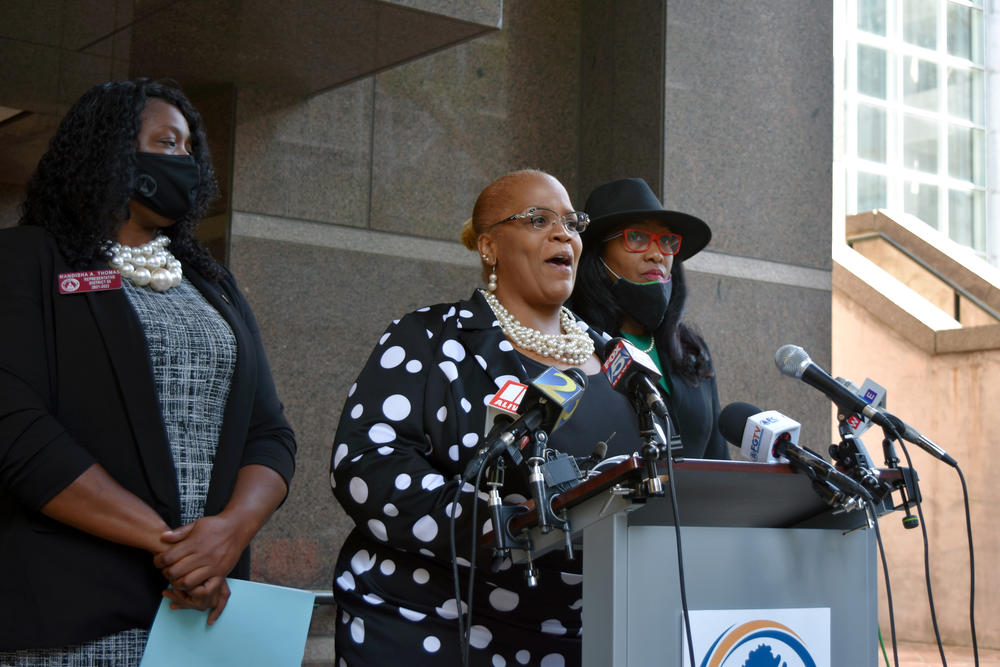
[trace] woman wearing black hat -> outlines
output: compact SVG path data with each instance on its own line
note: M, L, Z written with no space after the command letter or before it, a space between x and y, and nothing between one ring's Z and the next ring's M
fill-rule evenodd
M712 237L710 229L702 220L684 213L665 210L644 179L621 179L599 186L589 195L585 208L592 222L583 235L583 250L571 303L572 309L594 327L625 338L649 354L664 372L660 384L675 427L680 433L685 458L729 459L728 448L718 429L719 400L712 361L704 340L681 321L686 295L683 261L703 249Z

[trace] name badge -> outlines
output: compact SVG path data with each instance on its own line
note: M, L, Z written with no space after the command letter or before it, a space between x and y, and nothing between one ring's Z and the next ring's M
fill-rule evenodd
M121 275L117 269L106 269L58 274L58 281L60 294L70 294L121 289Z

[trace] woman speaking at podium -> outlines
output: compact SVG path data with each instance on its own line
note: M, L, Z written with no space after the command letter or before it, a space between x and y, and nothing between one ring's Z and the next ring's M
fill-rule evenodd
M683 262L704 248L712 237L708 225L692 215L666 210L643 179L631 178L613 181L595 188L584 206L592 221L583 235L583 252L571 307L590 324L613 335L624 337L651 356L662 372L661 387L675 430L680 433L685 458L730 459L728 448L717 427L720 408L714 369L707 345L701 337L681 321L687 294Z
M549 174L528 170L506 174L482 191L462 234L463 244L479 254L487 287L463 302L430 306L408 314L387 327L347 397L333 445L331 471L334 494L356 525L340 552L332 585L341 613L336 632L337 665L458 665L462 664L449 533L449 518L456 518L456 544L463 596L468 578L471 540L490 528L485 493L461 482L461 475L481 445L487 429L486 404L509 379L526 383L549 367L581 369L589 378L587 390L570 420L553 433L549 446L579 457L590 454L596 442L617 434L610 444L623 453L639 448L636 416L625 398L614 392L602 373L595 349L602 350L604 340L562 306L572 290L588 216L574 210L564 187ZM578 562L567 562L561 552L539 559L540 579L537 588L527 587L522 567L503 563L498 571L490 572L490 549L478 549L468 658L473 665L572 665L580 663L582 585ZM522 502L530 495L520 470L508 464L502 493L506 504ZM474 503L478 503L478 525L471 525ZM459 484L463 486L457 504L452 504Z

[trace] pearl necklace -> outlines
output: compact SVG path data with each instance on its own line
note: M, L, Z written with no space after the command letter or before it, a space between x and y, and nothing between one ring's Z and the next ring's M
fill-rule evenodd
M545 334L535 329L524 326L502 306L494 294L480 290L496 316L499 324L507 337L516 346L573 366L580 366L594 354L594 344L589 335L578 327L575 319L569 310L563 306L560 310L560 322L561 334Z
M110 256L108 263L111 268L117 269L123 278L129 279L136 285L142 287L147 285L157 292L164 292L182 283L182 274L181 263L165 248L170 242L169 238L161 235L138 247L125 246L117 242L109 242L105 249Z
M655 337L652 335L650 335L650 341L649 346L642 350L642 351L646 353L650 353L653 349L655 344Z

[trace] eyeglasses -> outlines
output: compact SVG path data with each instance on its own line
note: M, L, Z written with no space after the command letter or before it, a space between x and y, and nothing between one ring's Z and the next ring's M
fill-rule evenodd
M636 253L647 251L652 242L656 241L660 252L664 255L674 255L678 253L681 245L682 237L678 234L670 232L655 233L641 229L630 229L626 228L605 238L605 242L621 236L624 238L625 247L627 251Z
M544 231L550 228L553 223L560 222L567 233L579 234L587 228L590 220L587 212L575 211L561 215L549 209L538 207L530 207L523 212L511 216L491 225L490 227L520 219L526 224L530 224L535 230Z

